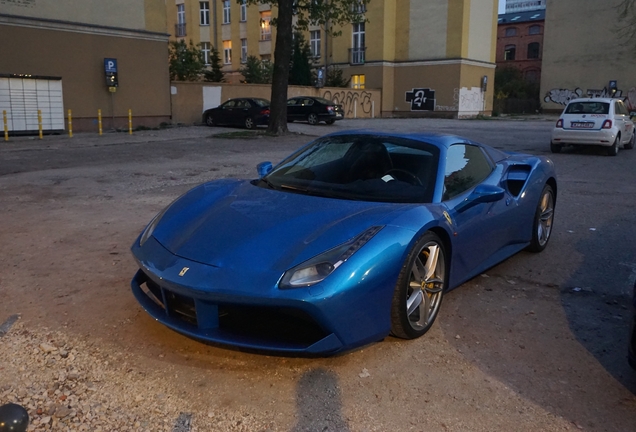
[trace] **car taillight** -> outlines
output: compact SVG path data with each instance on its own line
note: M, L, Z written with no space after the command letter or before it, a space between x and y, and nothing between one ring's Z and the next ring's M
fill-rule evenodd
M328 112L330 112L330 113L334 111L334 107L332 106L328 106L326 107Z
M563 120L561 119L559 119L556 124L556 127L561 128L563 128Z
M263 109L260 114L263 115L270 115L270 109Z
M612 127L612 121L610 120L605 120L602 126L602 129L611 129Z

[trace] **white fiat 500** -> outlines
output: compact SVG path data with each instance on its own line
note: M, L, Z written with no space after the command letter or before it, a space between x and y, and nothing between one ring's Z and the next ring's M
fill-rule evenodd
M551 137L551 151L558 154L564 145L594 145L607 147L607 155L614 156L618 153L619 148L632 149L634 145L634 124L631 119L629 112L622 100L609 98L584 98L571 100L565 108L554 128Z

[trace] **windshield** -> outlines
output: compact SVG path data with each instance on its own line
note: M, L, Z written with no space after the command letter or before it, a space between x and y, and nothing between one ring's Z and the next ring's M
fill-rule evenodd
M258 186L296 193L342 199L388 202L430 203L434 192L439 158L439 148L429 144L409 139L362 134L325 137L319 139L287 158L265 177L255 182Z
M566 109L565 114L609 114L609 103L592 101L588 102L576 102L569 104Z

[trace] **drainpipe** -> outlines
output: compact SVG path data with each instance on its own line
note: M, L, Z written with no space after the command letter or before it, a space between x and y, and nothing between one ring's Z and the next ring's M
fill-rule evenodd
M214 47L218 52L219 50L218 44L217 29L217 1L213 0L213 31L214 35L213 36L214 43Z

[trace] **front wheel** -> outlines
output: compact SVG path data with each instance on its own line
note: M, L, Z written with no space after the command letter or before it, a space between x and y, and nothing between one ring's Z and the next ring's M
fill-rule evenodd
M411 339L420 337L429 330L438 314L446 285L447 269L445 248L440 238L434 232L426 232L417 242L409 254L400 272L393 296L391 311L391 333L398 338Z
M526 249L531 252L540 252L544 250L547 245L551 235L554 216L555 200L554 193L552 187L546 184L543 189L542 193L535 212L531 243Z
M244 121L244 127L247 129L253 129L255 126L254 120L250 117L246 117Z
M318 124L319 120L317 115L314 113L310 113L307 118L307 120L310 125L314 125Z

